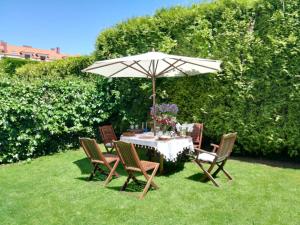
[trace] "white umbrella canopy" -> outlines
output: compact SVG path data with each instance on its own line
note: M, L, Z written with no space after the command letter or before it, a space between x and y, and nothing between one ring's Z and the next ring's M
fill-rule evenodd
M206 59L189 57L183 56L171 55L159 52L152 51L147 53L136 55L112 59L100 61L95 62L90 66L82 70L84 72L88 72L92 73L99 74L106 77L126 77L147 78L152 79L153 103L153 107L155 107L155 78L166 77L191 76L194 75L210 73L215 73L221 71L220 64L221 66L221 61L217 60ZM154 122L154 128L155 126L155 120Z
M89 72L98 74L102 75L106 77L135 77L146 78L171 77L182 76L195 75L207 73L212 73L216 72L221 71L220 67L221 61L215 60L206 59L172 55L167 54L153 51L148 53L130 56L107 60L99 61L96 62L82 71Z

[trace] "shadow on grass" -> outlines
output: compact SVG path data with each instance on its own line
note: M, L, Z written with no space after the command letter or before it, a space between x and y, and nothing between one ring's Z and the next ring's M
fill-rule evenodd
M145 187L147 182L142 180L138 180L138 185L136 182L132 181L129 183L124 191L121 191L121 189L123 185L119 186L108 186L107 188L118 192L130 195L131 194L136 197L140 197L139 196L143 191ZM157 191L152 187L151 186L148 190L148 192L155 191Z
M186 163L181 161L177 162L168 162L164 161L164 170L162 174L158 174L160 173L157 174L161 176L165 176L167 177L179 172L183 170L184 168L184 164Z
M130 182L127 186L125 191L123 192L139 192L143 191L144 188L146 184L146 182L142 181L139 180L139 184L138 184L133 181ZM123 184L120 186L106 187L109 189L120 191L123 185Z
M105 181L109 173L108 169L104 166L100 165L100 167L108 174L103 174L98 171L96 171L96 175L94 176L92 180L89 180L90 175L93 169L93 168L88 158L83 158L73 162L80 170L82 175L87 175L85 176L74 178L83 181L93 182L94 181ZM116 170L116 171L120 176L121 177L127 177L127 172L126 172L121 164L120 162ZM113 180L116 179L118 179L114 176L113 175Z
M259 164L267 165L268 166L284 168L296 169L300 169L300 163L284 161L272 160L260 158L245 157L239 156L232 156L231 159L244 162Z
M178 156L178 160L176 162L172 162L164 160L164 166L163 164L164 169L162 174L161 175L158 171L157 173L157 176L167 176L167 177L183 170L184 169L184 165L188 158L185 154L183 154ZM153 149L137 148L137 151L140 158L142 160L150 161L155 162L160 162L160 157Z
M78 160L77 160L73 162L80 170L81 172L81 174L90 174L92 170L93 169L91 164L88 158L83 158ZM116 170L118 174L119 173L121 175L127 176L127 174L120 162ZM100 167L108 173L109 173L108 169L104 166L100 165Z
M188 177L186 177L186 179L194 181L204 183L206 183L210 180L206 178L205 177L204 173L199 173L201 172L194 174Z
M101 181L101 182L105 181L107 176L106 176L102 174L96 173L96 174L91 181L89 178L89 176L79 177L75 178L75 179L88 182L96 182Z
M90 174L92 169L92 167L88 158L84 158L77 160L73 162L80 170L81 172L81 174Z

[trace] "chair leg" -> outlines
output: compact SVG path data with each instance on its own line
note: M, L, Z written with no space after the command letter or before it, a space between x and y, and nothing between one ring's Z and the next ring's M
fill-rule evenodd
M220 171L222 170L227 177L228 179L233 180L232 176L224 169L224 164L225 166L226 161L223 161L219 166L217 163L218 168L213 174L212 176L215 177L219 172Z
M151 185L155 187L157 190L158 186L152 181L159 167L160 166L156 166L153 171L150 177L149 177L147 173L147 176L144 177L147 179L147 183L142 193L139 198L142 199L143 199L147 192L150 186Z
M113 168L112 169L110 165L108 165L108 167L110 171L110 172L104 183L104 187L105 186L109 183L112 178L113 175L117 175L115 176L119 177L119 174L115 172L116 169L118 165L120 160L118 158L114 164Z
M216 177L219 172L221 171L221 168L218 164L218 169L211 175L214 177Z
M107 153L111 153L110 149L105 145L104 146L105 148Z
M205 169L202 165L198 160L195 160L195 161L203 171L204 172L206 176L205 178L209 178L213 183L216 187L219 187L219 185L216 181L212 176L210 173L213 168L215 164L213 163L208 170L205 170Z
M224 160L220 165L217 163L218 168L213 174L214 177L222 170L227 160Z
M211 164L209 168L207 169L209 170L205 170L203 166L202 165L201 163L202 169L203 170L209 173L210 174L213 169L215 164ZM203 181L205 181L210 178L207 176L206 177L206 172L203 178Z
M151 186L155 189L159 189L158 185L155 184L154 181L151 181ZM145 177L147 181L151 178L149 176L146 172L142 174L145 176ZM159 165L158 164L157 169L157 171L160 166L161 165ZM155 167L153 171L156 169L156 167ZM155 177L155 174L154 175Z
M126 188L129 182L132 177L132 175L133 174L129 173L127 178L125 182L121 188L120 192L121 191L124 191Z
M92 163L92 164L94 168L89 177L88 180L91 181L95 175L95 174L98 169L98 165L96 163Z
M222 170L226 176L227 176L229 180L233 180L232 176L223 168L222 169Z
M135 183L139 185L140 185L140 183L138 179L133 175L132 174L132 178Z

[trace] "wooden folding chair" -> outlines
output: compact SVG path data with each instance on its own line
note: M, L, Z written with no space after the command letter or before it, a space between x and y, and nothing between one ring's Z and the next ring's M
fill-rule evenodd
M145 196L150 186L150 184L153 188L158 189L159 187L154 183L153 179L159 167L159 163L147 161L140 160L135 148L133 144L120 141L115 141L117 142L114 142L117 152L124 167L128 174L127 180L125 182L121 189L121 192L125 190L131 178L132 180L138 184L139 184L139 182L134 175L135 172L139 172L143 174L147 182L143 190L143 191L139 197L141 200ZM150 170L154 170L150 176L146 173Z
M203 129L203 123L195 123L193 127L193 130L191 134L192 140L193 140L194 148L201 148L202 139Z
M95 175L96 171L99 171L100 173L108 175L106 179L104 183L104 187L105 186L109 183L112 178L113 174L114 175L119 178L119 174L115 171L118 165L120 160L118 156L117 155L109 154L103 154L100 149L95 139L83 138L79 138L80 143L82 147L90 161L93 167L93 169L89 178L90 181ZM100 165L102 165L109 169L109 173L107 174L101 167L100 169ZM112 168L110 163L114 163Z
M231 153L237 136L237 133L230 133L228 134L224 134L221 139L221 141L219 145L211 144L213 147L213 151L211 152L206 151L199 148L195 148L196 154L197 152L196 157L194 161L203 171L205 175L204 179L209 179L213 182L215 186L219 187L219 185L214 178L221 171L223 171L226 176L231 180L233 179L229 173L224 169L225 164ZM202 164L203 163L209 163L210 167L206 170ZM212 172L213 169L216 164L218 166L217 170L213 173Z
M116 136L113 128L112 125L104 125L99 127L100 135L103 141L105 147L108 153L109 151L109 153L113 152L114 148L114 146L113 141L117 141L118 140Z

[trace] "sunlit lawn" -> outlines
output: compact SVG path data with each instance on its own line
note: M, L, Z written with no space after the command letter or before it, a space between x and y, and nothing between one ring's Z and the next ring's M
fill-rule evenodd
M236 180L228 182L222 173L217 179L223 187L217 188L210 182L205 183L197 181L201 178L200 170L191 162L186 162L182 168L162 176L155 177L156 183L160 186L160 190L151 190L146 196L144 200L138 200L136 191L120 193L119 190L126 177L121 165L118 170L123 176L112 181L107 188L102 187L102 180L86 181L90 166L82 151L69 151L50 156L42 157L29 162L0 166L0 224L6 225L11 224L136 224L234 224L300 224L300 171L296 169L290 169L275 167L232 160L228 162L227 168Z

